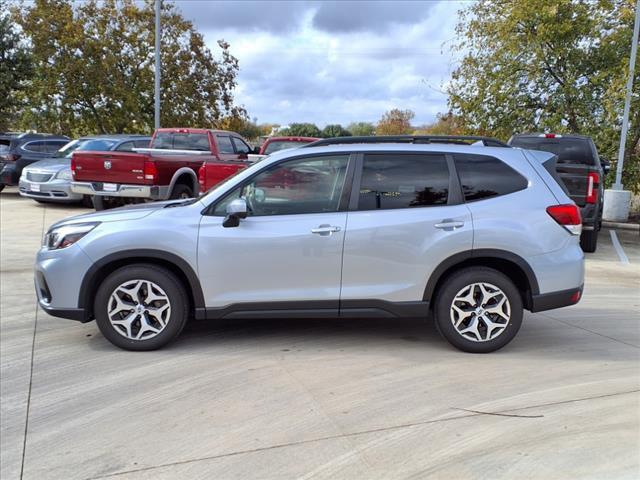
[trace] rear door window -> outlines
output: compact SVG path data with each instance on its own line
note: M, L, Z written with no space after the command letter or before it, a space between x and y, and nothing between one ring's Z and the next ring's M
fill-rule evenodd
M447 204L449 187L449 172L445 156L441 154L432 155L418 154L366 154L364 158L358 205L358 210L393 209L436 206Z
M558 163L595 165L595 159L592 151L590 142L586 139L578 138L568 138L558 137L554 138L534 137L516 137L511 140L510 145L526 149L544 151L556 154L558 157Z
M45 141L34 141L24 144L22 147L23 150L31 152L36 152L41 153L46 151Z
M68 140L47 140L45 146L45 151L48 153L54 153L56 152L68 143Z
M134 141L134 147L137 148L148 148L149 146L150 141L147 139L143 139L145 140L138 140Z
M497 158L484 155L466 154L454 154L454 160L464 195L465 201L470 202L512 193L527 188L528 180Z
M133 151L134 146L134 142L130 141L129 142L125 142L119 145L116 150L119 151L124 151L129 152Z

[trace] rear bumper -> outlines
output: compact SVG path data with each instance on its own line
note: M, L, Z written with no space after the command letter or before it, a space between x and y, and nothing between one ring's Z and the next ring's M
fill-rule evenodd
M71 185L71 191L77 194L96 196L113 197L148 198L156 200L162 199L166 199L168 195L168 186L132 185L126 184L110 184L115 186L114 191L104 191L105 182L73 182Z
M531 312L539 312L573 305L579 302L582 296L583 286L582 284L580 287L567 290L560 291L536 295L532 295L532 305Z

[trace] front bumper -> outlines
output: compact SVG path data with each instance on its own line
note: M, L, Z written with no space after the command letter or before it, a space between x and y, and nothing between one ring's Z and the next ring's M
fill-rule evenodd
M83 200L83 195L75 193L71 191L71 184L70 180L54 179L46 183L32 182L21 176L19 184L19 192L21 196L42 200L66 202L75 202Z
M82 280L93 264L91 260L78 244L59 250L47 250L43 248L37 253L35 267L34 266L35 287L39 305L48 313L53 316L71 319L85 322L89 320L86 310L79 305L79 300Z
M72 182L71 187L72 192L83 195L113 197L151 198L155 200L166 199L168 195L168 186L131 185L125 184L112 184L101 182ZM105 190L105 185L112 187Z

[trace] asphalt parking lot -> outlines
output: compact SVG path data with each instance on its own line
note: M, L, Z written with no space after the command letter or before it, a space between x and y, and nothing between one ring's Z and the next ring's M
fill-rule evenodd
M608 230L601 231L598 252L587 256L587 279L583 300L575 307L527 315L518 337L502 351L487 355L463 354L440 339L432 324L419 320L289 320L192 323L176 343L159 352L137 353L118 350L101 337L94 322L86 324L50 317L36 307L31 268L44 231L53 221L88 210L78 207L46 206L19 197L15 189L7 188L0 196L1 246L1 479L174 478L231 479L534 478L639 478L640 469L640 237L637 232L617 230L622 257Z

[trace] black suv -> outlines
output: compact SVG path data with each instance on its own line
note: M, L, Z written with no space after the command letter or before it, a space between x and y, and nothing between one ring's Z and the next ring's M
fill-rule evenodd
M513 135L508 143L512 146L532 150L539 150L554 153L557 157L556 170L570 197L580 208L583 226L580 241L582 249L586 252L594 252L597 247L597 236L601 227L604 191L604 177L609 170L609 162L599 158L595 144L590 137L573 134L564 135L547 133L529 133Z
M30 164L46 158L50 157L69 141L68 137L64 136L40 133L26 133L8 138L9 142L8 149L2 153L0 169L0 190L6 185L18 185L19 179L23 168Z

